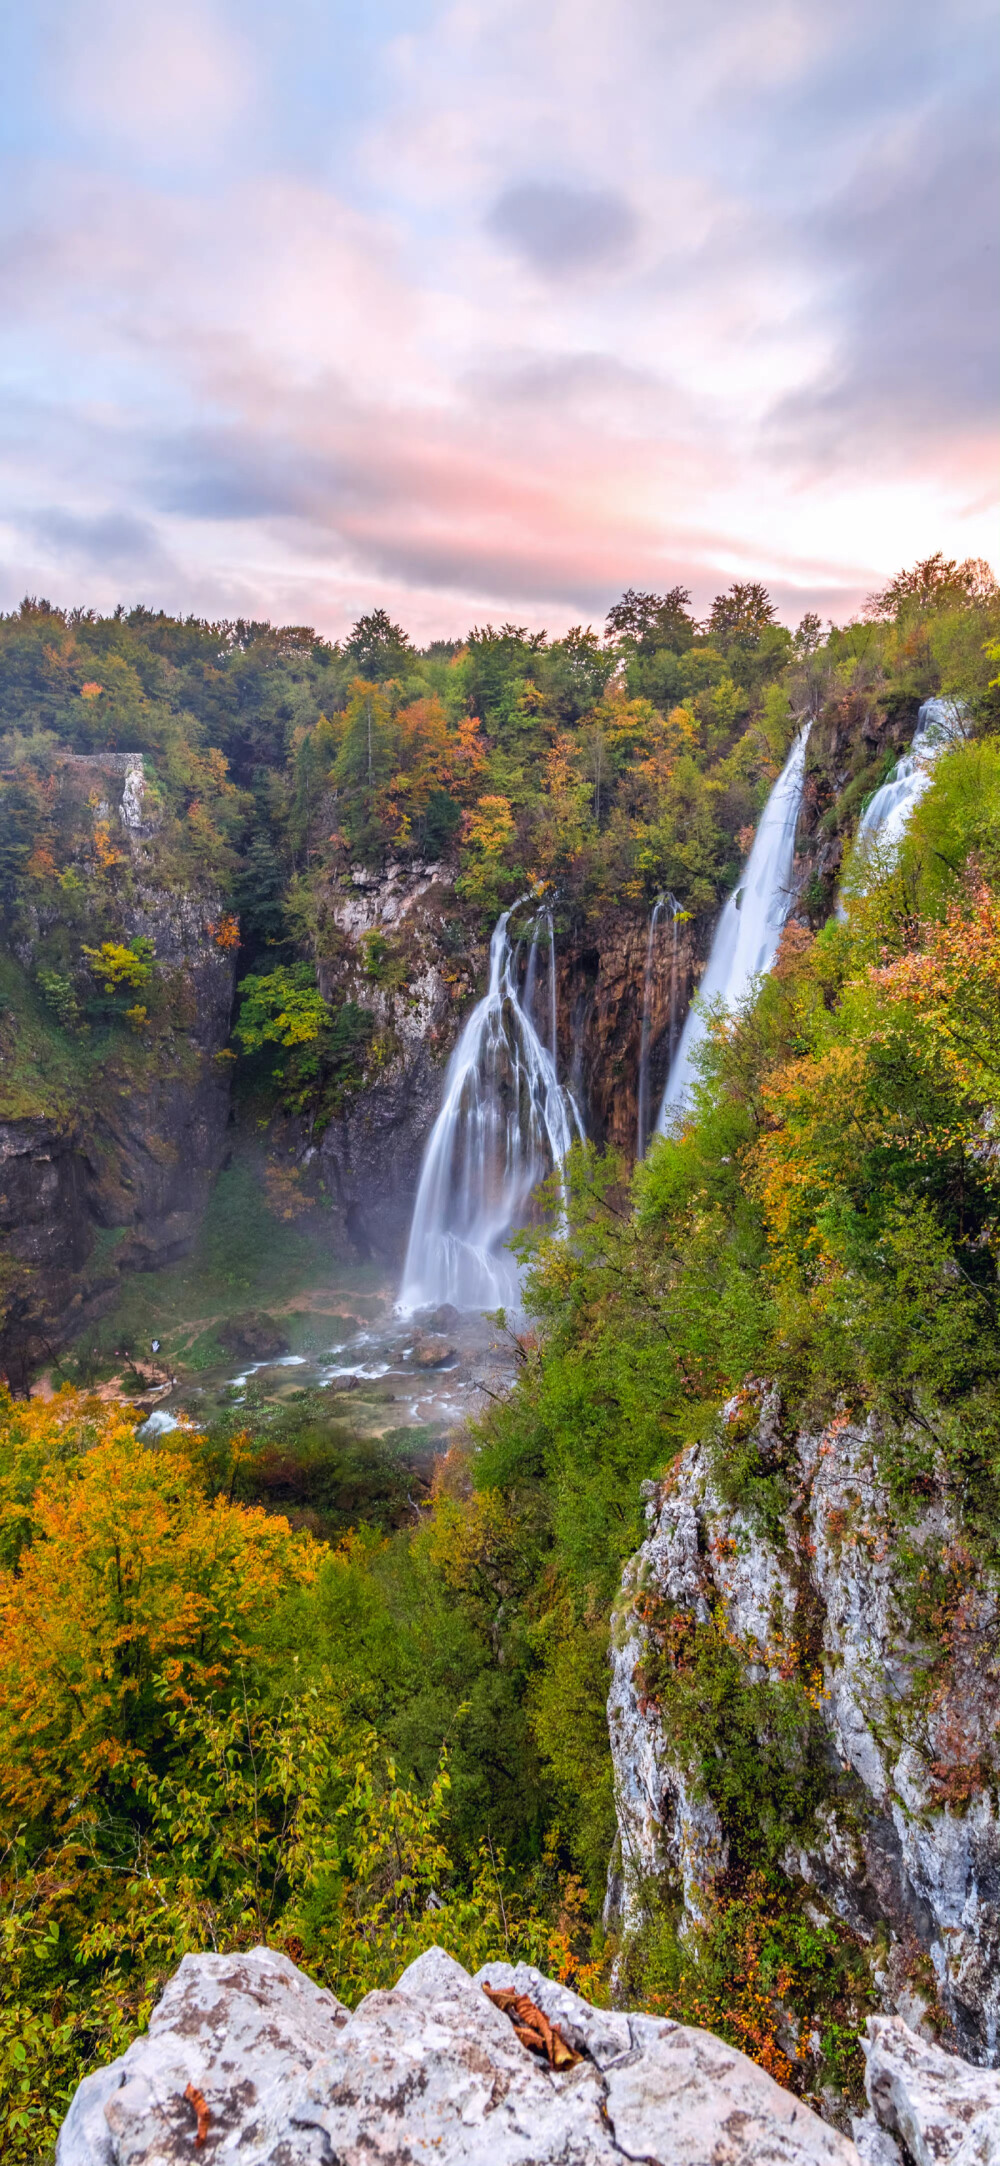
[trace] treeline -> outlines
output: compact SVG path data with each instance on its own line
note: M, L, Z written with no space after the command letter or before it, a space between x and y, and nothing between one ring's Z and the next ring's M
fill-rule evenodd
M103 617L29 601L0 623L0 902L8 943L28 957L34 986L59 1031L170 1021L148 958L128 959L130 913L143 878L211 900L223 943L239 941L239 974L251 980L242 1046L263 1073L261 1046L278 1045L273 1068L292 1067L294 1101L328 1104L364 1080L365 1009L316 1008L317 970L329 986L341 945L331 905L354 864L445 860L470 936L527 885L544 886L567 918L598 920L610 902L642 909L666 889L688 913L709 914L736 879L762 805L802 719L844 710L854 737L850 786L857 798L874 785L869 741L885 719L912 719L921 698L938 689L960 693L979 716L995 702L982 650L997 608L988 568L933 557L875 597L861 622L825 632L811 613L790 633L759 582L735 582L696 623L687 592L625 593L609 612L603 635L579 626L555 641L510 623L418 649L382 609L361 618L342 646L307 628L181 620L140 608ZM110 822L93 813L81 843L81 806L101 795L87 761L135 750L144 755L146 837L138 863ZM289 1045L310 1043L310 1015L323 1046L283 1063ZM834 820L845 779L823 778ZM284 1046L274 1019L296 1009ZM830 904L825 891L809 899L814 915Z

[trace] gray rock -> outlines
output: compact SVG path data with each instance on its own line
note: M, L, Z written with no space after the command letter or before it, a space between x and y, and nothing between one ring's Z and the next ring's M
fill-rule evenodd
M866 2088L877 2125L900 2139L915 2166L1000 2166L1000 2073L976 2067L920 2037L898 2016L869 2018L868 2028Z
M818 1620L822 1633L820 1710L849 1811L839 1819L832 1803L822 1809L823 1836L810 1852L788 1850L784 1869L812 1885L863 1940L887 1925L891 1952L878 1979L883 2006L914 2019L918 2014L907 1948L929 1955L941 2008L961 2048L979 2060L996 2061L1000 2034L1000 1820L995 1799L1000 1766L1000 1597L988 1573L981 1572L962 1599L961 1630L953 1631L947 1669L932 1695L923 1688L929 1649L915 1645L894 1560L900 1534L933 1557L961 1536L946 1489L929 1496L918 1525L900 1530L880 1470L875 1426L837 1418L822 1435L781 1439L775 1393L762 1392L754 1440L765 1465L783 1459L798 1485L778 1545L719 1493L705 1446L686 1450L663 1485L645 1485L648 1537L625 1569L611 1634L612 1681L608 1704L619 1834L609 1885L608 1920L619 1917L628 1933L641 1917L644 1881L670 1876L696 1924L709 1913L713 1883L727 1863L725 1832L710 1797L695 1788L642 1685L652 1598L701 1621L717 1611L744 1651L749 1676L780 1678L782 1657L801 1636L803 1617ZM974 1787L954 1804L935 1775L953 1768ZM745 1398L722 1409L722 1424L746 1414Z
M852 2134L862 2166L905 2166L902 2150L893 2136L881 2128L873 2111L869 2111L865 2115L852 2117Z
M291 2135L292 2115L314 2064L324 2056L349 2014L332 1994L317 1987L282 1954L262 1947L246 1954L185 1956L153 2013L148 2030L110 2067L83 2079L59 2136L56 2166L169 2166L192 2159L197 2125L195 2111L184 2095L189 2083L204 2096L211 2117L203 2156L214 2161L237 2159L244 2166L300 2166L329 2157L318 2132Z
M404 1971L394 1990L369 1993L353 2015L273 1951L185 1958L151 2019L150 2028L113 2066L87 2077L77 2091L59 2138L56 2166L176 2166L197 2156L246 2166L402 2166L607 2166L624 2158L671 2166L859 2166L856 2149L742 2055L711 2036L661 2019L598 2010L527 1965L488 1964L474 1979L443 1950L432 1948ZM583 2057L558 2074L521 2044L508 2017L482 1992L483 1983L510 1986L535 2000ZM195 2150L196 2112L184 2095L189 2085L204 2098L209 2117L203 2146Z

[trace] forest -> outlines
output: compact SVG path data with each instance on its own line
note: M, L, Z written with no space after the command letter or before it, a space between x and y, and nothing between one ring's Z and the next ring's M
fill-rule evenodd
M687 592L623 594L604 626L550 639L510 623L418 650L382 610L361 618L342 647L306 628L61 611L34 600L0 622L0 1042L3 1118L89 1105L108 1074L144 1074L182 1026L183 988L129 925L136 871L98 806L89 863L74 859L65 778L95 756L143 753L159 879L203 899L238 978L228 1061L239 1122L293 1113L318 1127L365 1093L387 1053L361 997L339 991L342 937L331 906L353 866L445 865L454 884L449 936L459 953L524 891L552 897L561 924L598 925L611 906L644 915L667 890L693 925L707 927L735 882L794 734L809 720L813 829L844 844L803 888L770 973L738 1016L714 1018L692 1107L637 1165L588 1143L570 1155L567 1205L521 1235L527 1315L516 1323L516 1382L437 1458L428 1496L404 1524L379 1510L313 1524L273 1506L267 1465L299 1450L296 1430L241 1417L143 1440L127 1399L100 1399L79 1374L45 1397L5 1393L0 1411L0 1880L5 1988L0 2009L0 2131L9 2161L47 2159L75 2083L137 2034L183 1952L270 1943L351 2004L434 1941L469 1965L515 1951L588 1994L712 2027L800 2089L788 2021L819 2038L809 2089L857 2099L878 1955L844 1919L817 1916L787 1867L790 1849L809 1844L840 1778L823 1743L813 1654L803 1641L773 1673L749 1674L722 1616L664 1618L645 1686L694 1791L713 1800L729 1859L703 1922L683 1921L676 1884L646 1888L641 1929L626 1935L602 1909L616 1814L606 1712L610 1623L623 1567L644 1536L642 1487L704 1445L720 1495L775 1539L795 1489L790 1462L757 1451L744 1410L765 1378L790 1433L870 1418L900 1538L893 1567L928 1701L942 1684L968 1589L1000 1576L1000 1150L1000 600L987 567L933 558L900 575L850 624L784 626L760 583L736 581L697 622ZM850 847L860 814L912 737L920 701L939 692L961 703L962 735L941 757L898 848L859 867ZM957 1813L994 1777L958 1749L933 1777ZM406 947L369 935L363 968L373 987L406 977ZM915 1530L934 1484L951 1513L933 1548Z

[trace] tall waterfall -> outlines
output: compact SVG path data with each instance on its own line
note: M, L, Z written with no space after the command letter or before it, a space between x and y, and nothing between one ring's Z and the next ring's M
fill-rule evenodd
M511 1231L527 1222L531 1193L541 1179L562 1165L572 1142L583 1137L584 1129L574 1098L558 1081L555 1045L555 947L551 913L540 912L533 922L523 989L517 986L521 944L512 947L508 929L511 911L502 913L491 938L489 987L466 1021L448 1064L443 1101L424 1154L398 1306L405 1311L447 1301L465 1310L520 1306L520 1285L516 1260L503 1246ZM537 1004L540 943L544 935L549 949L544 1043L529 1010Z
M764 809L742 882L728 899L719 919L698 996L689 1010L667 1080L656 1126L663 1131L684 1102L696 1075L694 1056L706 1033L705 1006L721 999L731 1012L745 999L754 979L770 969L790 906L795 836L803 788L805 756L809 730L807 725L795 742Z
M925 701L919 709L917 727L909 753L898 759L891 778L872 796L859 824L857 842L860 846L866 838L877 836L880 848L898 846L915 805L928 787L934 762L962 733L963 703L955 699L935 697Z

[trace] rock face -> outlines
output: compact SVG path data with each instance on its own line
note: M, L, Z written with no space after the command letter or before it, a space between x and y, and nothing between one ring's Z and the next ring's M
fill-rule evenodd
M865 2083L872 2111L853 2125L862 2159L884 2160L886 2166L904 2157L917 2166L995 2166L1000 2159L1000 2075L970 2065L917 2037L901 2018L870 2018Z
M356 1254L398 1264L404 1252L424 1147L440 1101L444 1065L459 1025L458 999L473 990L474 974L467 952L449 960L448 910L452 905L452 875L439 865L409 867L391 863L383 874L354 869L349 888L335 890L329 907L338 961L319 965L323 994L354 1000L374 1017L379 1063L374 1080L325 1128L317 1157L324 1183ZM377 941L389 947L390 967L378 961Z
M997 2061L1000 2012L1000 1828L995 1801L1000 1701L997 1592L974 1569L943 1494L927 1495L917 1524L898 1525L879 1472L874 1431L840 1417L820 1436L783 1437L776 1399L761 1389L724 1409L723 1424L742 1423L763 1467L784 1470L794 1497L777 1540L766 1537L745 1511L724 1501L713 1477L710 1447L685 1452L667 1483L649 1486L649 1537L627 1567L612 1632L613 1679L608 1711L616 1777L620 1846L608 1899L630 1928L641 1908L643 1878L668 1875L692 1918L698 1918L727 1855L725 1830L715 1806L674 1750L655 1697L645 1689L645 1668L668 1616L721 1623L753 1676L779 1679L815 1665L817 1710L829 1737L830 1790L813 1843L783 1861L866 1941L888 1928L889 1955L874 1975L884 2005L920 2020L937 1993L936 2018L975 2062ZM917 1562L945 1575L944 1615L925 1644L896 1563L905 1539Z
M121 938L149 938L172 1006L172 1028L145 1053L131 1045L128 1060L111 1055L88 1096L54 1114L31 1114L0 1122L0 1237L6 1271L0 1333L0 1365L16 1389L24 1389L36 1367L112 1300L122 1272L156 1268L183 1256L195 1235L224 1150L229 1108L228 1078L216 1057L227 1044L235 972L233 956L211 936L221 908L217 897L180 892L160 879L145 817L142 759L138 754L67 758L63 765L80 803L80 822L110 822L129 853L129 877L121 905ZM15 950L22 968L31 969L38 929L28 912ZM0 1083L3 1079L4 1049L0 1045Z
M261 1948L247 1954L187 1956L151 2018L149 2032L113 2064L80 2084L59 2138L56 2166L174 2166L195 2156L247 2166L367 2166L375 2158L387 2166L592 2166L623 2159L668 2166L858 2166L855 2148L745 2057L708 2033L647 2016L600 2011L527 1966L490 1963L474 1979L441 1949L431 1949L404 1972L393 1991L371 1992L353 2015L279 1954ZM519 2041L510 2019L482 1991L484 1983L529 1995L580 2058L558 2074Z

